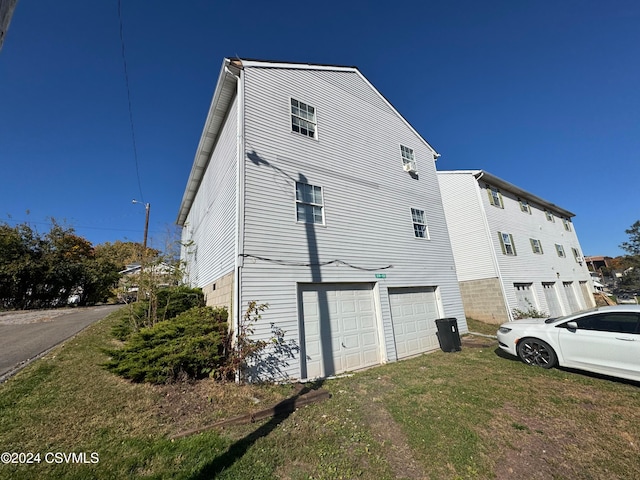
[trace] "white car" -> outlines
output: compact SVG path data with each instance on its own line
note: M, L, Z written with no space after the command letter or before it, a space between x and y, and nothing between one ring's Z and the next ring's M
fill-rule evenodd
M618 305L597 308L572 314L564 317L541 319L523 319L502 324L497 333L500 348L511 355L519 357L524 363L545 368L551 368L557 365L636 381L640 381L640 305Z

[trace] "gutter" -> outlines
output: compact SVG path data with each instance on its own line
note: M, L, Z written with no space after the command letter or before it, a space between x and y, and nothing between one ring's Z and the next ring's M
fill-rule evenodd
M480 190L480 185L479 181L483 177L485 172L481 171L479 175L474 175L476 180L476 191L482 213L483 221L491 246L491 255L498 278L503 299L507 313L508 321L514 321L510 310L505 288L499 266L499 264L495 248L493 248L493 240L492 233L490 229L483 200L482 194Z
M233 336L232 341L235 341L235 337L239 331L241 312L241 301L240 297L241 289L241 271L244 261L243 253L244 239L245 186L244 114L244 71L241 67L236 75L225 66L225 71L234 76L237 81L237 91L236 96L237 100L236 151L236 158L237 162L236 169L236 234L234 251L235 255L234 280L234 288L232 310L232 320ZM236 381L240 381L239 372L236 375Z

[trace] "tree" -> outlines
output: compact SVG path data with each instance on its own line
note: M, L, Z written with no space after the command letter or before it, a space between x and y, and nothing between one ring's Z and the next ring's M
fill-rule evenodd
M623 243L619 246L629 254L623 258L622 263L625 269L624 273L618 284L618 288L621 292L628 293L635 293L640 292L640 220L634 223L630 228L624 231L629 237L629 241Z
M127 264L141 263L143 256L143 244L135 242L123 242L118 240L113 243L106 242L95 247L95 251L96 257L104 259L116 265L120 271L124 270ZM160 255L160 251L152 248L147 247L146 255L144 256L148 261L156 258Z

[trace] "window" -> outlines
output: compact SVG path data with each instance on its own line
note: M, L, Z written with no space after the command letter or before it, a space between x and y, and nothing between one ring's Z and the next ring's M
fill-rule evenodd
M567 218L562 218L563 224L566 231L571 231L571 221Z
M425 212L422 210L411 208L412 219L413 223L414 233L415 237L420 238L428 238L428 233L426 221Z
M490 204L499 208L504 208L503 203L502 196L499 190L495 187L494 187L487 185L487 190L489 198Z
M296 181L296 213L298 222L320 224L324 224L323 200L321 187L302 183Z
M552 212L546 209L545 210L545 214L547 221L554 222L555 222L555 220Z
M507 255L511 255L513 256L517 255L512 235L507 233L499 232L498 231L501 246L503 254Z
M292 98L291 101L291 117L292 131L302 134L311 138L316 138L316 119L315 108Z
M416 171L416 165L415 160L414 153L413 149L403 146L405 145L400 145L403 164L403 166L406 165L411 165L412 169Z
M530 238L530 241L533 253L538 254L543 254L543 251L540 240L536 239Z
M531 214L531 209L529 204L527 200L518 198L518 199L520 206L521 211L525 213Z
M639 329L639 321L640 317L634 313L619 312L617 313L595 314L581 318L576 321L579 329L631 334L640 333ZM567 327L564 323L563 327Z
M574 258L576 262L581 263L583 260L578 249L572 247L572 251Z
M564 250L563 246L558 244L555 244L555 246L557 253L558 256L563 258L566 256Z

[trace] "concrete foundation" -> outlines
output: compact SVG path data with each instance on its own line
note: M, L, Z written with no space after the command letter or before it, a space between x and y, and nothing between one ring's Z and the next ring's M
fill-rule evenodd
M498 278L489 278L487 279L465 281L459 283L464 307L465 315L470 318L487 323L496 324L500 324L509 320L508 311L504 299Z

